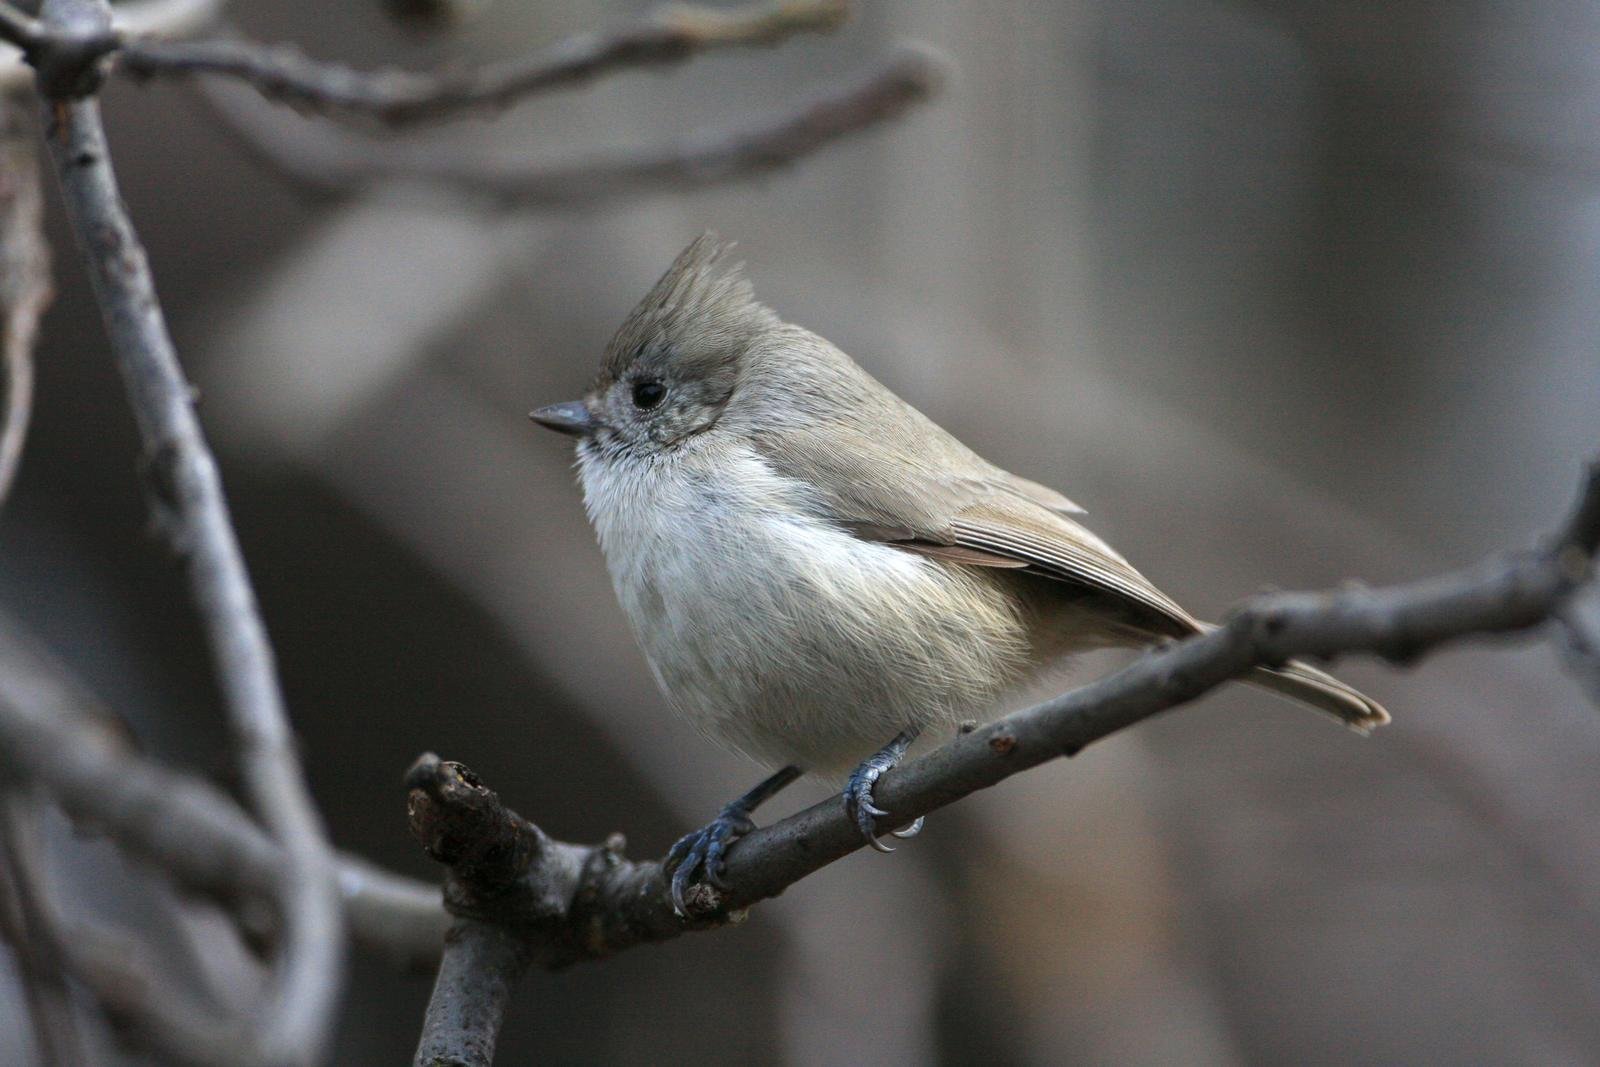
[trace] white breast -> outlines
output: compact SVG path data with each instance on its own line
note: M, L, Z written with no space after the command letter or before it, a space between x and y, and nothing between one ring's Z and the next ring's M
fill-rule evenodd
M804 485L778 475L749 447L707 433L652 457L579 455L585 502L607 560L617 595L661 686L675 707L708 734L771 766L792 762L819 773L849 769L909 724L932 725L980 716L1022 668L1026 646L1013 603L991 576L857 538L820 517Z

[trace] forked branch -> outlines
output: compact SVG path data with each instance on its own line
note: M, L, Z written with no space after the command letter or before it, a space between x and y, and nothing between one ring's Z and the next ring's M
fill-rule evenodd
M46 102L41 111L68 221L74 229L141 435L150 502L157 525L185 567L189 588L207 639L251 803L283 853L274 896L282 926L281 950L260 1025L245 1034L223 1033L221 1040L265 1063L310 1062L324 1049L343 972L343 920L333 859L299 763L269 643L223 494L219 471L193 407L193 397L167 329L146 256L120 196L96 100ZM110 13L104 0L45 0L40 22L51 33L85 41L109 30Z
M637 149L615 149L564 160L545 156L464 159L460 151L417 142L374 141L324 126L295 121L256 98L218 91L207 94L213 105L253 153L300 186L319 193L347 193L385 182L409 182L464 194L497 207L531 209L592 206L660 192L678 192L756 177L784 168L855 132L897 119L938 92L945 65L935 54L917 47L905 46L859 81L801 101L790 110L736 128L698 131L674 143Z
M845 0L775 0L728 9L678 3L658 8L634 24L613 31L579 34L533 54L462 74L423 74L396 70L360 71L335 63L315 61L286 46L266 47L253 42L221 40L180 42L128 40L119 48L118 67L137 77L223 76L242 80L267 97L310 112L363 117L394 127L447 119L471 110L502 108L536 93L577 86L608 73L680 63L699 53L734 47L771 46L801 32L827 32L842 24L849 10Z

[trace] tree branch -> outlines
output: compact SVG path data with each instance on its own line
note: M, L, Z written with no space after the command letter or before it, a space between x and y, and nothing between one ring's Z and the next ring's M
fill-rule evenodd
M0 425L0 504L7 499L19 468L32 406L33 380L33 353L39 322L52 297L49 248L44 236L38 148L25 103L11 94L0 94L0 359L4 365L5 399Z
M46 103L43 117L67 215L77 237L142 436L151 502L159 526L185 564L190 590L201 617L239 753L246 791L284 853L274 889L282 926L281 951L260 1026L252 1036L264 1061L299 1062L316 1059L326 1042L343 968L343 921L332 857L298 763L269 644L223 495L219 473L192 406L192 392L179 365L155 291L146 256L120 198L96 101ZM41 19L52 32L83 38L108 31L110 14L103 0L45 0Z
M502 108L530 94L579 85L614 71L678 64L698 53L731 47L773 45L799 32L827 32L840 26L848 13L847 0L776 0L729 9L676 4L659 8L634 25L608 33L585 33L562 41L542 52L459 75L422 74L391 70L365 73L337 64L314 61L285 46L268 48L251 42L221 41L162 42L133 39L123 42L117 62L118 68L140 78L204 75L227 76L245 81L266 97L309 111L364 116L394 127L440 120L474 109Z
M530 963L530 953L523 939L499 925L462 918L450 929L435 986L426 1011L422 1033L414 1060L415 1067L487 1067L492 1063L498 1034L512 990Z
M201 779L167 769L133 751L110 711L7 616L0 612L0 765L11 779L43 789L77 822L169 875L184 888L227 903L272 900L285 861L283 850L224 793ZM348 854L339 858L339 884L354 942L413 968L436 963L449 920L438 887L396 875Z
M874 800L890 812L884 824L900 825L1038 764L1078 753L1089 744L1187 702L1259 666L1276 666L1298 656L1328 659L1359 651L1406 664L1449 642L1468 637L1522 631L1546 623L1593 574L1593 558L1600 541L1600 463L1590 469L1582 497L1569 522L1545 544L1430 580L1384 589L1277 595L1253 600L1213 632L1171 644L1096 682L969 732L928 756L887 773L877 784ZM449 826L447 859L480 854L496 857L496 875L488 893L478 879L461 888L453 877L445 902L458 915L497 924L522 936L536 962L548 967L603 957L628 947L738 920L750 905L778 894L806 876L864 846L860 834L837 800L830 799L743 838L728 851L722 891L701 883L690 890L687 918L675 914L661 865L622 859L620 837L596 848L554 841L511 811L466 769L425 756L411 774L414 831L421 788L433 809L424 826ZM506 865L521 870L506 881Z
M28 1008L39 1061L47 1067L69 1067L90 1062L72 993L66 979L60 924L44 878L37 827L35 799L27 789L10 788L0 798L0 852L5 860L0 875L0 929L12 947Z
M125 0L115 5L112 14L112 28L116 37L106 38L104 48L113 47L118 37L166 37L186 34L215 19L225 0ZM48 32L39 21L29 17L10 3L0 2L0 43L0 56L0 93L33 87L36 74L24 57L47 39ZM93 55L88 62L97 63L101 55Z
M558 886L581 873L586 862L564 868L559 877L527 879L529 869L580 857L572 847L555 844L535 826L512 811L468 769L426 753L418 759L406 775L408 820L414 837L434 859L450 868L444 895L452 910L464 915L497 910L504 914L511 899L519 921L512 925L461 918L450 932L426 1015L415 1061L416 1067L486 1067L490 1062L511 990L535 957L530 940L520 932L528 923L545 919L560 920L566 909ZM553 889L555 895L539 897L541 888Z
M381 182L408 181L446 188L505 207L546 209L585 206L663 192L682 191L759 176L792 164L854 132L894 119L937 93L945 63L928 50L907 46L857 84L819 96L782 115L729 130L701 130L674 144L643 150L619 150L564 162L539 159L462 160L458 152L416 143L375 142L288 120L260 101L218 91L207 92L208 100L253 153L303 187L322 193L349 193Z

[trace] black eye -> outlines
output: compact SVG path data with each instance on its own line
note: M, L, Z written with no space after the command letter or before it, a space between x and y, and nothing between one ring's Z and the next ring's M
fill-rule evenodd
M660 404L666 394L666 388L661 382L654 380L643 380L634 384L632 390L632 398L634 403L638 408L646 410L651 409Z

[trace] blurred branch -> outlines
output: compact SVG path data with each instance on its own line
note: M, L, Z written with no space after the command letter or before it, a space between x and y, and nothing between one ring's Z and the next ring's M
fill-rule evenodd
M159 303L145 253L122 204L96 100L56 101L43 107L47 141L61 187L66 214L76 235L142 435L150 499L157 525L182 560L210 647L251 802L283 851L273 890L282 928L272 987L257 1025L231 1042L236 1050L264 1062L309 1062L325 1048L343 969L344 925L331 853L299 765L267 637L223 495L218 469L194 412L192 392L180 366ZM111 13L103 0L45 0L42 23L65 39L89 41L109 30ZM38 63L43 88L48 66Z
M131 39L122 43L118 66L137 78L216 75L242 79L266 97L312 112L361 115L395 127L445 119L468 110L503 107L534 93L574 86L615 71L680 63L696 54L717 49L775 44L799 32L825 32L839 27L849 11L845 0L775 0L726 10L679 3L659 8L634 25L608 33L587 32L561 41L545 51L464 74L422 74L391 70L364 73L341 65L314 61L286 46L266 47L252 42L224 41L162 42Z
M353 943L387 959L404 972L423 973L437 965L450 923L438 885L400 876L350 854L341 854L339 861L340 886Z
M0 852L4 858L4 870L0 874L0 929L12 947L30 1017L39 1060L46 1067L72 1067L89 1062L84 1034L80 1031L78 1013L63 965L61 929L53 908L54 897L45 884L33 795L25 788L10 788L0 800Z
M260 100L220 91L207 92L209 101L253 153L301 185L320 192L348 192L384 181L410 181L440 186L509 207L584 206L652 193L681 191L754 177L788 166L847 135L896 118L933 95L940 85L943 61L924 49L906 47L858 84L820 96L784 114L736 129L700 131L676 143L653 149L613 152L564 163L535 159L483 161L461 159L458 150L413 143L376 142L290 119Z
M33 352L40 319L52 296L49 249L42 230L43 221L38 148L25 103L11 93L0 93L0 359L4 367L5 398L0 420L0 505L8 496L20 465L32 404L33 382Z
M53 797L79 825L105 836L135 856L164 871L183 887L232 904L245 898L270 902L285 859L282 849L248 817L229 796L199 778L163 768L131 750L110 711L6 616L0 614L0 765L19 782L35 784ZM354 942L411 965L436 962L448 921L437 886L406 879L352 856L339 858L339 882Z
M1592 465L1579 504L1567 524L1543 545L1430 580L1389 588L1278 595L1254 599L1214 631L1155 650L1116 673L959 737L941 749L880 778L874 799L890 813L882 824L901 825L1015 774L1066 755L1170 708L1185 704L1258 666L1277 666L1296 656L1332 658L1360 651L1404 665L1451 641L1474 636L1522 631L1546 623L1593 574L1593 558L1600 543L1600 469ZM549 967L605 956L632 945L739 920L745 909L863 846L861 835L835 798L744 836L727 854L722 890L700 883L690 891L686 918L675 914L661 864L623 860L620 838L594 848L554 841L511 811L465 768L425 756L410 774L412 828L436 857L454 865L445 904L458 915L498 924L526 939L533 959ZM477 856L491 857L492 878L462 873L464 863ZM507 866L520 870L508 882Z
M126 0L112 7L112 29L117 34L141 37L179 36L193 31L215 20L225 0ZM41 24L23 14L12 4L0 2L0 41L12 41L11 45L0 43L0 92L24 89L33 85L34 74L18 45L44 34Z

